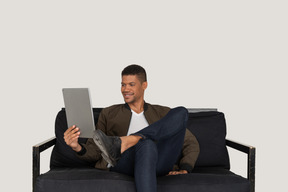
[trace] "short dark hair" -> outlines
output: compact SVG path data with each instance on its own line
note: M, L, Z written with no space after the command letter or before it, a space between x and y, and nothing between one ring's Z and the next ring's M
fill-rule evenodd
M144 68L138 65L134 64L133 64L131 65L130 65L123 69L122 74L122 76L127 75L136 75L140 81L141 83L142 81L142 83L147 81L147 77L146 72Z

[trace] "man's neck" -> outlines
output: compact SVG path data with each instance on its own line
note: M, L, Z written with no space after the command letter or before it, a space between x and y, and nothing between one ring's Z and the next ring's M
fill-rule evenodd
M140 113L144 111L144 99L143 101L135 103L130 103L128 104L130 108L130 109L139 114Z

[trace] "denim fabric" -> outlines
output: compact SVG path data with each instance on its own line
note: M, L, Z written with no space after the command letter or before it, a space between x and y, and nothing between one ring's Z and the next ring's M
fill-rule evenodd
M182 149L188 117L188 112L186 108L182 107L176 107L178 108L171 109L165 117L134 134L135 135L139 135L143 138L134 146L125 151L122 155L116 166L109 169L112 171L126 174L132 176L134 175L137 192L157 192L157 176L163 176L169 173L178 159Z

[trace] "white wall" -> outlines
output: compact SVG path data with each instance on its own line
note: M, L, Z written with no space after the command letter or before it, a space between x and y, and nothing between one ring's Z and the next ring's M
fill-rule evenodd
M122 102L120 91L120 72L126 66L134 62L145 67L148 73L149 87L146 93L146 101L172 107L182 105L189 107L215 107L225 113L228 127L227 137L257 147L256 178L256 191L283 191L285 185L287 168L287 137L284 131L287 127L287 67L288 35L287 20L287 1L175 1L58 1L0 1L0 29L1 98L0 102L2 135L1 142L1 179L1 189L32 191L32 146L53 136L55 115L64 106L61 91L62 87L90 87L94 107L103 107ZM246 158L231 151L232 171L246 176ZM42 156L42 172L48 171L49 153Z

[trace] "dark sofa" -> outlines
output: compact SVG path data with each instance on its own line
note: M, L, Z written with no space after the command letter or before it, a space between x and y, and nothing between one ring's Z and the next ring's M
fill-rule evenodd
M186 192L255 192L255 147L248 146L226 139L226 124L224 114L214 109L188 109L189 113L189 119L186 127L196 136L200 146L200 153L194 169L192 173L184 175L169 176L159 177L157 183L159 192L181 191ZM33 147L33 192L79 192L92 192L112 192L116 191L121 192L136 192L133 177L113 172L99 170L95 169L92 165L77 158L74 152L65 144L62 134L34 146ZM247 178L244 178L230 171L230 164L227 146L231 147L239 151L247 154ZM51 156L50 163L50 170L46 173L40 175L40 153L52 146L54 146ZM64 108L57 114L55 125L55 129L61 129L62 133L67 129L67 124L65 110ZM98 119L98 116L102 109L100 108L93 108L95 123ZM80 139L79 142L86 142L86 139Z

